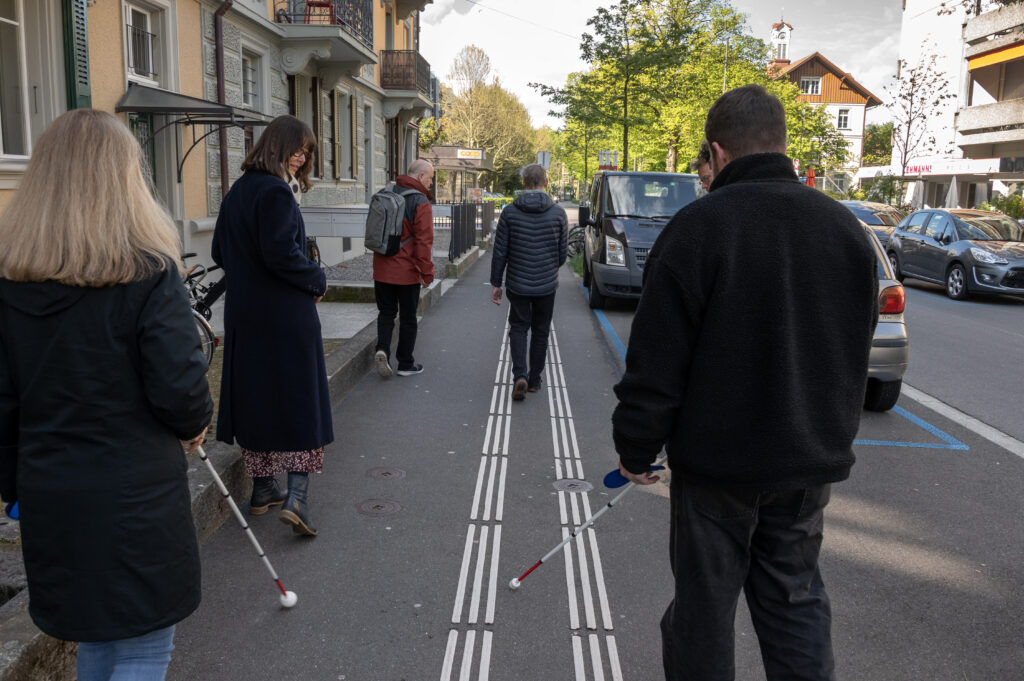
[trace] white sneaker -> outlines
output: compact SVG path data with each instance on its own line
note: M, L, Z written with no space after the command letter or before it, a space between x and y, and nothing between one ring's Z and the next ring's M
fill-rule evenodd
M377 371L380 376L385 378L393 376L393 371L390 366L387 354L382 349L375 352L375 360Z

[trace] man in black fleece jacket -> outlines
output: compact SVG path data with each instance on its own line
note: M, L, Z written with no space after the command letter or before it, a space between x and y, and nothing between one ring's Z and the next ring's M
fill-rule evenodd
M759 640L768 680L834 680L830 604L817 566L830 483L846 480L855 458L852 449L865 392L869 352L877 314L876 261L862 227L847 209L820 192L800 184L786 150L785 114L780 101L759 86L747 86L725 93L710 109L705 129L715 178L709 194L680 210L665 228L647 259L643 293L632 326L624 376L615 389L619 402L613 416L613 436L623 475L643 485L658 480L646 471L664 445L672 472L670 557L675 577L675 595L662 620L664 666L667 680L730 681L734 678L734 619L739 592L743 589Z
M518 401L523 400L527 391L536 392L540 389L558 280L558 270L567 258L567 215L544 189L547 185L546 171L542 165L530 164L522 172L525 190L509 205L504 208L499 218L494 239L491 270L492 303L501 305L503 275L510 305L509 322L509 340L514 384L512 398ZM527 360L527 332L530 336L528 365Z

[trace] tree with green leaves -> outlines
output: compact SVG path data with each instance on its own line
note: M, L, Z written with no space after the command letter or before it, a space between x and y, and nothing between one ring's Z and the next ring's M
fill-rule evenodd
M441 125L446 140L452 143L485 150L492 160L494 170L487 179L492 187L501 186L519 171L523 165L529 162L535 152L533 128L526 108L516 96L501 86L497 78L490 78L490 62L485 52L478 47L468 46L458 54L448 77L451 84L442 86L442 104L444 115Z
M861 166L887 166L891 164L892 156L893 121L882 124L868 124L865 130Z

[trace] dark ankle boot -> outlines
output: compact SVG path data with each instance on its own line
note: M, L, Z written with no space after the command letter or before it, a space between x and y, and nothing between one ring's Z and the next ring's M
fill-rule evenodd
M309 477L307 473L289 472L288 477L288 497L278 517L281 521L292 526L293 532L309 536L317 536L317 529L311 525L309 515L309 509L307 500Z
M287 497L287 493L281 490L275 477L269 476L267 477L253 477L253 489L250 504L250 514L255 515L260 515L266 513L270 506L274 506L283 504Z

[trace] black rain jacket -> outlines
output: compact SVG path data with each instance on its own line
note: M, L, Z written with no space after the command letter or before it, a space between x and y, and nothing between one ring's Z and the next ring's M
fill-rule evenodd
M197 608L200 598L200 564L181 439L193 439L210 421L212 410L202 353L184 288L173 263L144 281L99 288L74 287L53 282L29 283L0 279L0 497L19 502L23 550L33 622L46 634L69 641L105 641L137 636L177 623Z

